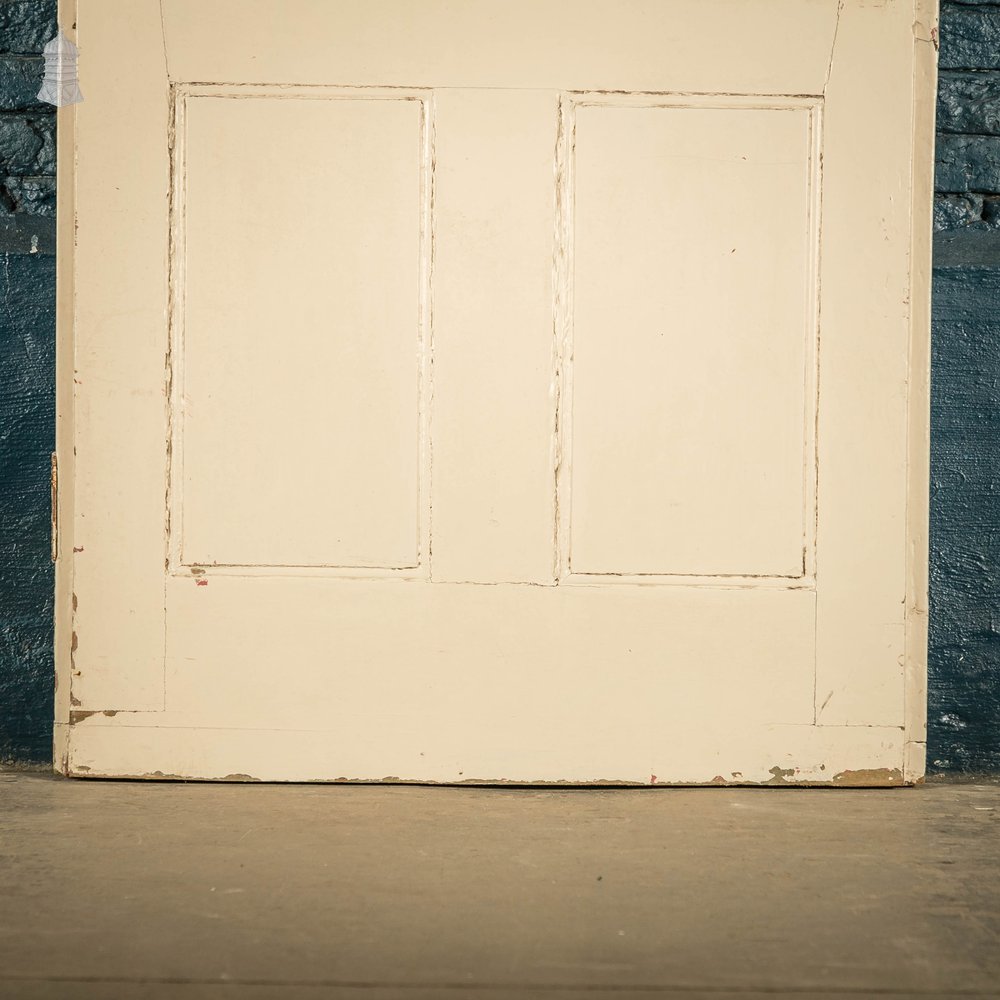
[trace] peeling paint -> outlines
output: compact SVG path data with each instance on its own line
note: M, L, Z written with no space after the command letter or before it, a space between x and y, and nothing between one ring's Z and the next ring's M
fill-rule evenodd
M440 781L392 776L381 778L349 778L343 775L332 778L311 778L297 779L294 784L306 784L378 786L387 784L431 788L483 788L539 790L546 789L602 789L619 788L651 791L651 783L621 779L557 780L541 781L526 779L471 778L454 781ZM801 769L777 769L779 773L767 782L740 780L729 781L718 775L707 781L656 781L656 792L666 794L669 789L694 788L755 788L780 786L790 788L873 788L896 787L922 783L922 778L912 783L904 780L901 769L889 768L840 772L833 780L787 780L787 776L802 774ZM85 775L95 779L197 782L219 782L285 784L281 779L265 778L238 772L222 775L183 775L158 771L134 773L119 772ZM67 774L84 777L76 772L91 771L89 766L73 765ZM86 716L99 713L83 712L78 714Z
M553 475L553 579L557 583L564 571L569 571L569 553L564 551L566 527L564 523L566 512L563 499L566 470L564 461L568 456L568 441L564 442L566 431L565 407L568 401L567 370L569 291L569 218L567 204L570 195L568 165L569 160L567 128L567 105L561 98L557 108L556 132L553 158L555 177L554 249L552 264L553 318L552 365L549 390L553 415L552 434L550 446Z
M50 561L53 563L57 562L59 551L59 505L58 501L59 495L58 460L57 453L53 450L50 455Z
M77 669L75 657L78 646L78 637L75 630L71 633L70 660L70 704L74 707L80 706L82 703L76 696L73 691L73 678L81 676L81 672ZM75 609L75 594L74 596L74 611Z
M912 23L912 32L914 39L921 42L934 44L935 50L938 48L937 39L937 28L929 25L919 18Z
M773 778L764 783L768 785L779 785L792 784L786 779L794 777L796 773L796 769L792 768L782 768L778 765L769 769L769 773L773 775Z
M113 717L118 714L118 710L75 710L70 712L69 721L71 725L79 723L92 716L100 714L106 717Z
M902 771L898 768L879 768L873 769L845 770L833 776L832 782L834 785L855 787L882 787L888 785L903 785Z

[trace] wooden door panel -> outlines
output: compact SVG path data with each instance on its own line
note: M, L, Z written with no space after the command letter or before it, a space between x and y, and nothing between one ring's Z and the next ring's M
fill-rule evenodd
M507 747L477 747L474 759L458 762L449 747L432 754L416 750L406 755L370 738L345 744L334 731L151 726L101 725L89 717L74 728L72 773L77 777L132 774L154 779L200 777L230 781L336 781L371 772L377 782L405 780L394 772L412 761L427 782L482 784L497 781L489 776L510 767ZM595 730L584 757L575 756L576 743L539 753L537 744L531 744L538 770L532 783L561 785L676 784L863 787L900 785L914 780L915 758L905 772L899 765L904 759L899 727L857 727L764 725L742 730L709 722L683 740L666 740L651 761L649 772L636 780L594 777L603 773L620 773L613 756L593 754L593 748L614 733L617 747L633 768L645 751L632 730ZM168 759L177 765L174 771L162 770ZM559 773L559 780L544 776Z
M326 91L215 92L202 89L177 93L174 206L171 490L169 515L177 568L197 566L417 569L426 553L421 491L423 454L421 387L428 246L424 200L430 186L422 99ZM291 185L299 194L291 200L284 194Z
M735 605L726 592L710 588L472 585L303 577L281 581L243 577L209 577L206 587L176 576L169 581L165 712L156 715L156 727L173 731L179 748L187 732L210 729L328 732L322 757L300 761L287 778L383 779L559 781L563 780L682 781L694 731L726 729L720 719L739 717L741 738L777 721L789 728L790 739L813 718L813 677L802 665L812 657L814 595L808 591L753 590ZM125 741L148 722L142 713L79 716L74 732L113 727ZM701 762L704 781L751 765L724 754ZM76 759L96 772L103 764L81 748ZM767 780L781 757L767 760L756 780ZM360 771L347 767L362 758L366 746L372 757ZM386 618L385 587L393 589L392 618ZM268 593L268 615L260 614L260 586ZM825 777L815 760L813 781ZM249 766L234 771L262 776ZM723 616L733 628L717 628Z
M61 264L58 291L63 349L57 360L61 388L57 445L61 474L58 582L69 627L62 629L58 690L61 720L72 707L162 711L164 698L164 596L167 411L168 299L171 92L167 82L158 4L131 4L127 25L115 3L78 11L79 41L87 45L89 65L115 68L114 73L89 72L87 99L60 118L59 207ZM64 25L74 24L73 7L59 14ZM85 43L87 20L94 28Z
M61 113L62 321L67 343L61 356L58 756L67 773L339 780L899 783L922 774L927 311L930 156L925 141L933 105L932 3L853 0L475 1L155 0L78 0L84 103Z
M557 94L544 91L446 91L434 94L433 467L432 488L433 578L440 582L553 584L555 578L554 331L553 237L556 217L552 166L559 102Z
M907 724L916 717L921 734L924 716L926 590L927 432L926 381L929 363L927 168L934 144L925 134L918 146L915 138L927 115L901 81L911 71L916 90L932 95L934 47L931 34L937 5L856 3L844 8L824 101L823 156L823 237L821 267L821 344L818 425L817 571L820 596L817 626L817 720L829 725ZM873 92L880 94L877 113L864 115L860 110ZM904 149L914 149L912 163L905 163ZM856 67L867 65L863 80Z
M163 21L169 76L176 81L463 88L512 88L590 91L604 90L760 94L822 94L827 77L838 23L838 0L674 0L652 7L644 0L475 0L458 4L445 0L337 0L283 0L279 19L270 0L163 0Z
M575 104L573 117L572 280L571 469L566 475L571 506L568 570L577 575L801 579L812 572L814 509L819 174L818 151L819 110L816 101L783 99L756 102L594 98Z

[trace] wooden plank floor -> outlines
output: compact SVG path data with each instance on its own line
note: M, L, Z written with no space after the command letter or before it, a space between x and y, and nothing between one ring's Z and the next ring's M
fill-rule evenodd
M428 1000L435 997L556 998L884 996L900 997L1000 996L1000 784L931 785L893 790L714 789L554 790L83 781L0 773L0 998L335 998Z

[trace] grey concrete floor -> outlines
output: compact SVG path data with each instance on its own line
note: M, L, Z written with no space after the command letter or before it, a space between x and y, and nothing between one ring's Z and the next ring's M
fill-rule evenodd
M144 998L425 1000L458 997L562 1000L856 996L929 997L1000 996L1000 785L935 785L893 790L713 789L561 790L100 782L0 773L0 997Z

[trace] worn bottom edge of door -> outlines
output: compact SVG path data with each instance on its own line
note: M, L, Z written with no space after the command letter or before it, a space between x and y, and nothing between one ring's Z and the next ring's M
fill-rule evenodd
M82 723L58 725L57 741L63 748L54 768L71 777L190 781L395 784L454 786L605 787L738 786L831 787L891 787L916 784L923 780L924 744L907 741L898 727L828 727L801 725L764 726L741 736L706 735L705 740L638 759L634 753L617 754L597 748L584 759L571 760L554 748L522 755L513 752L425 756L421 751L344 746L334 733L308 731L212 729L147 725L102 725L89 719Z

